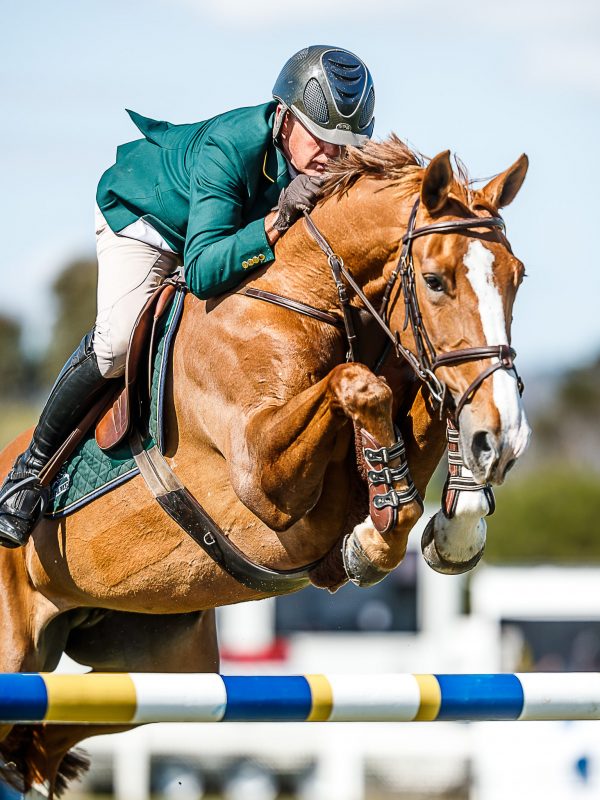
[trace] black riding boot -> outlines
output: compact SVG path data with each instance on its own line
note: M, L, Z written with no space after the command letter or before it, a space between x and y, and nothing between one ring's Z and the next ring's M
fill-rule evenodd
M11 548L24 545L40 517L47 499L48 490L40 487L37 477L42 469L81 420L107 381L100 373L95 353L92 348L92 331L82 339L79 346L64 366L53 387L27 450L20 455L0 490L0 545ZM17 484L27 481L21 489Z

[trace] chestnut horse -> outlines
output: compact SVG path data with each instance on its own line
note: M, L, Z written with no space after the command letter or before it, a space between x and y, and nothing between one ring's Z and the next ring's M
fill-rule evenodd
M413 482L422 496L445 448L445 420L408 364L390 354L378 376L361 363L345 362L345 339L337 327L236 292L204 303L188 294L174 349L167 398L167 461L229 538L254 561L274 569L292 569L321 560L310 576L315 584L334 588L344 580L339 542L350 530L366 564L381 578L404 558L409 532L423 511L418 497L400 507L393 529L381 534L367 514L353 446L354 430L364 429L384 448L396 442L395 421L401 429ZM0 552L0 670L9 672L54 670L63 651L97 671L218 671L214 607L263 597L226 574L162 511L139 476L63 520L40 522L27 548ZM396 268L411 209L420 197L416 226L494 215L517 195L528 169L525 156L478 191L453 171L447 151L426 165L394 136L349 152L333 166L321 199L311 216L371 302L379 306L389 276ZM416 294L429 340L437 352L509 344L513 302L524 271L499 228L471 227L422 236L413 243ZM465 464L478 482L499 484L526 446L529 433L515 374L502 368L483 380L460 413L460 442ZM68 749L86 736L107 731L102 726L17 726L0 728L3 775L28 787L43 780L58 793L83 764ZM251 275L247 284L340 315L337 292L327 261L301 219L277 244L275 263ZM483 491L464 493L451 520L439 511L429 527L443 563L468 564L483 549L488 504ZM440 366L436 374L455 404L490 365L490 356ZM397 283L387 305L389 326L411 353L416 346ZM1 453L0 475L4 475L29 438L25 433ZM407 476L393 481L398 492L408 487Z

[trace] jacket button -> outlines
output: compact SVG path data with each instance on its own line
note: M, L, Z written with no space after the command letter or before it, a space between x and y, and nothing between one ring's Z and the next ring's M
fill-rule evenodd
M265 260L266 258L264 254L262 253L260 253L258 257L260 262L266 261Z
M242 267L245 269L247 269L249 265L247 260L242 262Z
M252 263L254 264L258 264L259 262L259 258L256 256L252 258Z

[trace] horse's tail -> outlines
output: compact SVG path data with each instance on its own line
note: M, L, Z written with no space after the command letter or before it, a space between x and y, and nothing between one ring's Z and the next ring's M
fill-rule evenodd
M0 742L0 779L20 793L26 793L36 784L48 786L48 800L62 795L71 781L81 776L89 767L89 759L82 750L72 750L64 754L59 753L55 755L48 751L45 735L48 726L42 725L15 725L5 739Z

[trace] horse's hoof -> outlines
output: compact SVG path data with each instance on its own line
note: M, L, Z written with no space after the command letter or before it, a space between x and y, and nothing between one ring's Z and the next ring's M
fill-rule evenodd
M373 563L368 557L361 544L356 532L356 528L344 538L342 549L343 562L345 571L348 578L352 583L359 587L371 587L385 578L390 572L386 570L383 570Z
M457 575L465 573L474 568L480 560L485 549L485 542L479 551L473 557L468 560L460 562L451 561L446 558L441 556L436 545L434 532L435 522L435 514L429 521L423 533L421 543L421 547L424 558L427 564L435 571L441 574L450 575Z

